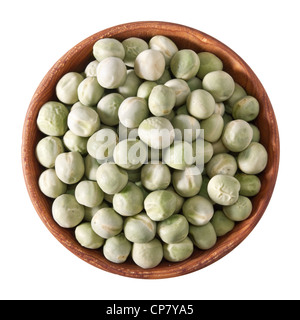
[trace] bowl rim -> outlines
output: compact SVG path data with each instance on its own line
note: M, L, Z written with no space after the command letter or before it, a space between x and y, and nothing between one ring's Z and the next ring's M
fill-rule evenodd
M79 258L98 268L111 273L133 278L154 279L161 279L181 276L201 269L217 261L229 253L247 237L262 217L270 201L276 183L279 167L280 150L279 133L275 114L268 96L260 81L246 62L227 46L215 38L201 31L191 27L171 22L157 21L139 21L125 23L107 28L88 37L66 52L51 68L44 77L35 92L29 105L25 118L22 135L21 157L23 173L26 187L32 203L40 218L47 228L59 242ZM264 196L264 201L260 201L256 213L239 225L239 229L232 230L229 237L211 249L201 253L201 259L193 254L189 259L182 262L172 263L164 262L163 266L150 269L143 269L133 265L131 269L126 265L116 264L103 260L99 261L92 251L72 243L73 231L60 228L56 223L45 211L49 204L49 199L41 200L41 196L36 184L31 183L36 177L37 172L33 162L34 156L30 134L32 130L32 126L36 126L36 107L41 107L42 103L39 99L42 94L47 95L57 81L62 65L71 64L76 55L93 42L101 38L110 37L122 38L126 34L133 32L147 34L149 39L153 33L157 29L157 34L173 33L184 33L189 37L195 36L195 41L201 41L205 44L209 43L221 47L229 53L234 61L243 66L256 86L253 90L261 90L267 112L268 120L272 125L272 142L272 169L269 178L271 182L268 186L268 191Z

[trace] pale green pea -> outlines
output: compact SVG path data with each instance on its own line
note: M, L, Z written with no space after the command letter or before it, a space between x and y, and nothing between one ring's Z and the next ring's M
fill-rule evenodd
M76 239L80 244L82 246L89 249L98 249L103 245L105 240L99 236L92 230L91 223L89 222L84 222L82 223L76 227L75 232L75 237Z
M123 216L131 216L135 215L139 213L143 210L144 195L140 188L132 182L129 181L125 187L119 192L113 195L113 207L116 212Z
M196 157L196 162L194 162L198 165L204 163L202 164L206 164L212 157L214 153L213 149L213 145L209 142L205 140L197 139L197 140L192 142L193 154L194 157ZM202 144L203 142L203 146Z
M250 125L245 121L241 119L237 119L239 120L233 120L228 123L227 124L222 135L222 141L225 147L231 151L236 152L240 152L246 149L250 143L252 139L253 135L253 131Z
M241 188L239 193L241 195L249 197L254 196L258 194L261 188L261 182L259 178L255 175L249 174L239 173L235 175L235 178L240 182Z
M138 54L145 50L149 49L148 43L144 40L140 38L135 37L132 37L125 39L122 43L125 50L125 55L124 60L125 64L129 67L134 67L134 63L136 58Z
M134 243L132 247L132 258L135 263L142 268L146 269L153 268L160 264L163 258L163 250L161 242L157 239L154 239L147 243Z
M97 72L96 72L98 64L99 64L99 61L95 60L94 60L89 63L88 64L86 67L84 72L86 77L95 77L97 76Z
M78 183L75 189L75 197L78 202L79 203L87 207L93 207L97 206L101 204L104 198L104 194L103 192L95 181L94 181L85 180Z
M119 108L118 113L119 119L120 121L125 127L130 128L137 128L144 119L148 118L149 114L149 110L148 107L147 102L144 98L134 97L129 97L122 101L122 102Z
M198 226L204 225L208 223L211 219L214 213L214 209L212 203L207 198L197 195L186 199L186 200L183 205L182 210L183 213L186 218L190 224Z
M157 35L155 36L154 36L150 39L149 44L150 48L156 50L160 51L163 55L165 59L165 61L166 67L168 67L173 56L178 50L178 49L175 43L169 38L165 36L161 35Z
M217 114L221 115L223 118L223 116L225 112L225 107L223 102L218 102L220 103L216 103L214 113Z
M237 201L232 205L223 207L223 210L226 216L230 219L234 221L242 221L248 218L250 215L252 211L252 203L249 198L248 198L244 196L239 196Z
M240 119L244 120L248 122L253 120L258 116L260 107L259 108L259 103L255 97L251 96L248 95L237 101L234 105L232 111L232 115L234 119Z
M113 154L113 158L115 163L119 166L125 169L130 170L134 170L139 168L146 162L148 154L148 149L146 145L142 141L135 139L124 139L118 143L114 149Z
M259 128L255 125L251 123L249 123L250 126L253 132L253 136L251 142L259 142L260 140L260 132Z
M90 137L95 131L99 130L100 126L100 120L99 116L97 112L91 108L86 106L79 106L77 107L72 109L69 114L67 119L67 123L70 130L76 135L83 137Z
M204 139L209 142L213 143L219 140L222 134L224 125L224 121L221 115L219 114L214 113L208 118L201 121L201 129L204 130Z
M202 182L202 176L200 170L195 166L190 166L192 167L188 167L183 170L175 170L172 174L172 183L174 188L177 193L183 197L192 197L197 194L200 190Z
M234 204L238 199L240 187L240 184L238 180L232 176L226 175L221 175L219 174L214 176L209 180L207 188L208 194L211 199L216 203L225 206Z
M69 112L68 110L62 103L54 101L49 101L44 104L39 111L37 119L37 125L40 131L45 134L51 136L63 136L68 129L67 124L67 120Z
M122 232L123 226L123 218L116 212L111 208L103 208L96 212L91 221L91 225L94 232L101 237L105 239L111 238L112 237Z
M192 91L187 98L187 99L186 103L189 114L200 120L205 119L209 117L214 113L215 107L215 101L212 95L208 92L202 89L197 89L193 91Z
M169 147L164 149L162 158L164 163L165 163L170 167L174 169L181 170L183 170L189 166L191 166L196 160L194 156L193 155L193 149L191 144L185 141L174 141L174 143Z
M154 239L156 232L156 222L151 220L147 215L146 213L140 213L136 215L131 217L127 217L125 220L124 225L124 233L126 238L130 241L136 243L145 243L150 241Z
M91 106L89 107L95 106L103 95L104 94L104 90L99 84L96 77L87 77L79 84L78 89L78 98L81 103L86 106Z
M117 57L121 59L124 59L125 55L125 50L121 42L116 39L110 38L105 38L101 39L96 42L95 43L93 47L93 54L94 56L99 62L103 60L108 57Z
M115 194L121 191L127 184L128 180L128 176L127 172L113 163L102 163L98 168L96 174L96 179L98 184L103 191L107 194Z
M76 226L83 220L84 216L84 206L78 203L73 195L69 194L62 194L55 199L52 205L52 214L54 219L61 227L66 228L72 228Z
M56 86L56 93L57 97L62 103L69 104L73 104L78 101L78 87L80 84L84 79L84 77L80 74L76 72L68 72L59 80Z
M175 136L174 128L169 120L165 118L161 117L149 117L141 122L138 129L138 134L141 140L150 147L156 149L164 149L168 147L173 143Z
M211 248L215 245L217 240L217 236L213 226L209 221L208 223L202 226L196 226L190 225L190 229L189 231L190 237L193 242L199 249L203 250L207 250Z
M125 238L124 233L121 233L117 235L110 238L106 240L104 245L103 248L103 254L107 260L108 260L114 263L124 263L127 259L130 253L132 248L132 244Z
M144 81L139 87L137 91L137 97L143 98L147 100L148 100L149 97L152 90L157 84L157 82L151 81Z
M231 97L234 91L235 86L233 78L226 72L221 70L217 70L219 71L214 71L210 72L204 76L202 83L203 88L212 94L216 102L221 102L226 100Z
M192 78L188 80L187 79L187 83L191 91L193 91L197 89L202 89L202 83L201 79L198 78L198 77L194 77Z
M225 104L226 108L226 112L230 114L232 113L232 110L235 103L246 96L247 94L243 87L242 87L237 83L235 81L235 86L234 91L230 98L228 100L227 99Z
M106 58L100 62L97 68L97 80L99 83L101 87L108 89L115 89L124 84L126 80L127 76L127 71L125 63L119 58L117 57L110 57Z
M196 76L197 73L199 69L200 64L200 60L198 56L193 50L187 49L184 49L177 51L173 56L170 62L170 68L173 75L177 78L183 79L184 80L188 80Z
M149 193L147 197L145 198L144 203L144 207L147 214L153 221L161 221L166 219L172 215L175 211L176 207L176 197L172 192L165 190L157 190Z
M54 169L51 168L46 170L42 172L39 178L38 182L40 190L47 196L51 198L56 198L67 191L67 185L60 180L59 179L56 174Z
M142 83L142 81L135 73L133 69L129 69L131 70L127 70L127 76L124 84L118 87L117 89L118 93L122 95L125 98L129 97L133 97L137 95L137 91L139 87Z
M243 172L247 174L257 174L263 171L267 165L268 159L268 154L264 146L261 144L257 142L251 142L247 148L243 151L239 153L237 160L239 169Z
M144 165L141 170L141 181L144 187L149 190L152 191L160 189L166 189L169 185L171 182L171 174L170 170L166 164L160 163L156 163L154 164L150 163Z
M157 81L163 74L165 70L165 59L162 53L159 51L151 49L147 49L138 54L138 55L135 60L134 65L134 70L137 76L142 79L150 81Z
M60 180L67 184L73 184L77 182L83 177L85 169L84 166L84 162L82 157L79 152L66 152L58 155L55 161L55 170L57 175Z
M84 159L85 171L85 177L89 180L97 181L96 180L96 173L99 166L100 165L98 161L90 155L88 153Z
M57 137L49 136L42 138L38 143L36 147L36 156L40 164L47 168L53 168L55 164L55 160L56 158L59 154L64 152L64 147L61 139Z
M195 118L189 115L181 114L182 115L177 115L173 118L171 122L175 130L175 139L178 140L184 140L188 142L191 142L195 140L199 137L200 133L200 125L199 121Z
M121 94L113 92L108 94L101 98L98 104L97 105L97 111L100 117L102 123L103 123L110 126L114 126L118 124L119 123L118 112L120 106L124 98Z
M210 221L214 228L217 236L222 236L226 234L231 231L234 227L235 226L235 222L230 219L226 216L222 210L216 210L211 220Z
M221 59L219 58L214 54L210 52L201 52L197 54L200 60L200 66L197 75L200 79L203 79L206 74L213 71L222 70L223 68L223 64Z
M160 117L158 116L163 116L169 114L175 105L176 100L176 96L175 91L171 88L164 85L156 85L152 90L149 97L148 102L150 112L154 115Z
M97 131L90 137L89 138L87 142L87 150L88 152L91 156L99 161L105 161L111 159L113 155L114 149L118 142L118 137L117 133L113 130L108 128L104 128Z
M66 148L70 151L76 151L83 155L87 153L87 145L88 137L84 137L78 136L75 134L70 130L68 130L63 137L63 141Z
M207 162L206 171L207 175L211 178L216 175L220 174L231 175L229 176L234 176L237 170L237 162L235 158L235 157L230 154L224 153L221 153L214 155L208 163Z
M191 241L189 237L186 237L183 241L176 243L169 244L165 243L163 245L163 250L164 258L169 261L172 262L178 262L183 261L187 259L192 255L194 248L193 242Z
M173 214L173 215L157 224L157 233L163 242L168 244L180 242L184 240L187 236L189 232L189 224L187 220L183 215L179 214Z

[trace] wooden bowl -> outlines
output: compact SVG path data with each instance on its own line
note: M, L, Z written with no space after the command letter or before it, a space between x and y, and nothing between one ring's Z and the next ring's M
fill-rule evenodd
M238 55L225 45L207 34L186 26L171 23L147 21L123 24L98 32L79 43L56 62L46 75L38 87L30 103L24 124L22 142L22 166L27 189L34 207L42 221L53 235L68 249L80 258L94 266L111 273L129 277L154 279L175 277L199 270L215 262L227 254L245 239L261 218L270 200L276 182L279 164L279 135L275 116L268 96L259 80L251 69ZM101 250L90 250L79 245L74 236L74 230L61 228L52 218L51 209L52 200L41 193L38 186L38 178L43 169L39 164L35 156L35 146L42 136L37 127L36 121L39 110L43 104L49 100L56 99L55 92L56 83L66 73L72 71L82 72L89 61L93 60L92 51L93 44L100 38L111 37L121 40L134 36L148 40L155 35L164 35L170 37L180 49L189 48L197 52L204 51L209 51L220 57L224 64L224 70L231 74L235 81L244 87L248 94L256 97L260 104L261 108L259 116L255 121L261 132L261 143L265 146L269 157L267 167L260 175L262 185L260 193L252 199L253 211L250 217L246 220L236 224L235 228L225 236L219 237L216 246L206 251L196 249L190 258L182 262L172 263L163 260L161 264L154 268L145 270L134 264L130 257L126 263L120 264L114 264L105 259Z

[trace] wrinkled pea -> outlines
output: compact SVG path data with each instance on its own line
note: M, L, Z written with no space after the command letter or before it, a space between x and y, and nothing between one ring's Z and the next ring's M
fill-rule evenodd
M38 114L37 121L37 125L40 131L47 135L52 136L63 136L67 130L67 121L69 113L68 109L62 103L53 101L49 101L44 104L41 108Z

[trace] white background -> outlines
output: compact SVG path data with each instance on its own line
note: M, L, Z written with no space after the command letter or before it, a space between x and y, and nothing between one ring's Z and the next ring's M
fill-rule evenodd
M0 205L1 210L0 229L0 299L9 299L177 299L300 299L300 275L299 238L300 222L299 197L299 143L300 113L299 96L300 92L299 1L286 0L218 1L214 0L206 1L159 0L143 1L118 0L104 1L81 0L23 1L9 0L0 3L1 60L0 137L1 156ZM251 234L232 252L209 267L182 277L163 280L142 280L127 278L105 272L92 266L81 260L67 250L50 234L37 215L31 203L25 187L21 165L21 134L26 111L32 97L38 85L51 66L68 50L82 40L103 29L123 23L142 20L156 20L180 23L200 30L218 39L230 47L248 63L261 81L271 100L278 122L281 144L281 156L278 180L270 203L263 217Z

